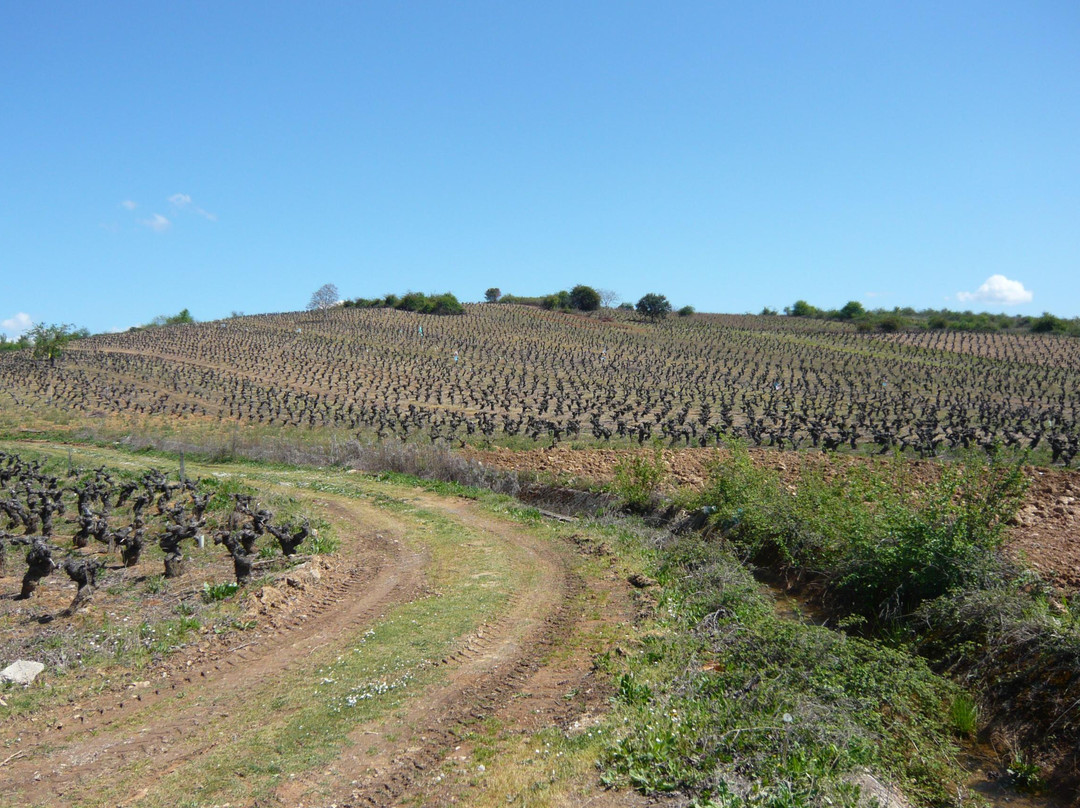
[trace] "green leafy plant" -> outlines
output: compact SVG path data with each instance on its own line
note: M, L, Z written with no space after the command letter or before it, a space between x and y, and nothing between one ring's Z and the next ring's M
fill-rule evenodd
M213 584L205 582L202 589L202 599L207 603L224 600L229 598L237 592L239 588L239 584L235 582L225 582Z
M667 474L667 468L660 450L656 449L651 456L643 454L634 454L621 460L615 468L613 489L630 511L645 511L652 505L660 486Z

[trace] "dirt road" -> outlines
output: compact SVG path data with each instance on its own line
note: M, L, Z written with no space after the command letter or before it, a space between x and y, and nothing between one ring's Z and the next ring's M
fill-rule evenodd
M434 804L450 785L436 771L472 726L492 715L524 732L546 724L567 723L602 706L604 694L595 679L589 654L566 647L566 639L588 620L582 609L583 580L577 572L574 547L494 514L469 500L413 491L389 510L364 499L320 493L312 495L343 541L335 561L312 573L294 572L288 611L274 608L276 586L251 598L258 628L237 639L185 648L160 666L79 703L48 708L27 721L0 724L0 761L0 805L353 805ZM351 659L379 658L379 639L388 625L419 608L439 609L443 600L461 631L418 650L388 708L356 714L360 721L337 718L358 700L384 698L381 691L359 693L362 682L349 682ZM627 612L626 594L612 577L609 621L622 620ZM419 644L424 632L419 628L387 634L398 644L414 629ZM263 750L258 766L247 761L248 750ZM394 665L409 655L384 648ZM326 698L323 713L309 706Z

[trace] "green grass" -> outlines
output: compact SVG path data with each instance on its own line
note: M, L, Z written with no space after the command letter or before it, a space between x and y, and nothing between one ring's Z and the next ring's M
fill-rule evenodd
M604 755L604 780L613 785L629 785L649 795L677 791L693 795L699 805L758 806L855 806L859 794L850 777L865 767L902 786L906 793L929 804L950 804L962 775L956 767L947 707L955 698L955 686L933 673L920 658L824 628L776 618L758 585L721 544L688 537L663 549L657 574L663 585L655 618L632 655L606 657L605 664L617 681L611 736Z

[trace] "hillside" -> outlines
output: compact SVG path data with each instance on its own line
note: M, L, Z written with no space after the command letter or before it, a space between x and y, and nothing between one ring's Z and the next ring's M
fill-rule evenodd
M1049 335L937 332L866 334L844 325L789 317L694 315L649 324L624 311L589 317L511 305L469 305L465 317L437 317L380 309L274 314L92 337L72 344L57 367L31 360L27 352L0 354L0 388L11 396L1 403L22 412L55 411L127 417L155 415L295 427L336 427L365 433L457 443L554 444L567 440L626 445L661 439L669 446L709 446L734 437L762 447L897 450L928 457L948 448L1000 445L1035 450L1037 459L1069 463L1080 450L1080 341Z

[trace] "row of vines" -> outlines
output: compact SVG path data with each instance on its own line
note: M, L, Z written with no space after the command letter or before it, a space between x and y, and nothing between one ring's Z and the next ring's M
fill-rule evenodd
M1069 465L1080 452L1080 342L1050 335L935 332L883 334L861 333L846 325L780 317L698 315L647 324L626 311L588 317L517 306L469 305L464 317L438 318L393 310L345 309L236 318L225 321L95 337L75 343L55 368L24 353L0 355L0 386L19 408L51 407L83 414L164 415L298 427L337 427L385 436L455 444L514 439L554 445L565 440L639 445L659 439L671 446L710 446L735 437L757 446L906 452L929 458L948 448L1007 447L1045 452L1047 461Z
M171 480L159 470L151 469L134 478L117 478L103 467L86 473L73 469L66 478L46 472L41 463L0 451L0 577L16 572L8 549L26 548L21 587L15 599L31 599L43 579L61 569L78 587L74 600L64 613L69 616L88 603L95 592L98 573L113 562L128 568L138 565L147 545L160 547L166 579L184 575L186 564L185 547L204 542L207 534L231 556L238 585L248 583L258 557L273 555L274 547L256 546L263 536L273 537L283 556L294 556L311 533L310 520L281 519L275 525L273 512L259 506L251 493L216 491L216 481Z

